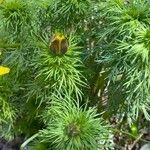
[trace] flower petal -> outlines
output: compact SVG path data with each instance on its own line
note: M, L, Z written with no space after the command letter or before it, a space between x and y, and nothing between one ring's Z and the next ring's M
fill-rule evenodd
M6 67L0 66L0 75L2 75L6 74L10 72L10 68Z

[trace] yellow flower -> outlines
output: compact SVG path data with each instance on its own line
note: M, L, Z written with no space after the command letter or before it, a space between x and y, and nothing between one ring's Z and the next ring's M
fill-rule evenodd
M6 74L10 72L10 68L6 67L0 66L0 75L2 75Z

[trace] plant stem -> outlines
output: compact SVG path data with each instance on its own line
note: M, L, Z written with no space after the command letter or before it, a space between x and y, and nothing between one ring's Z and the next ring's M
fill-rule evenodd
M38 133L35 134L28 139L21 145L20 150L23 150L27 144L37 137L38 135Z

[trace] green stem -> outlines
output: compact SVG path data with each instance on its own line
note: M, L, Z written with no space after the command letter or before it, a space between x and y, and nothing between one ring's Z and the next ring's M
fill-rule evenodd
M27 144L37 137L38 135L38 133L35 134L28 139L21 145L20 150L23 150Z

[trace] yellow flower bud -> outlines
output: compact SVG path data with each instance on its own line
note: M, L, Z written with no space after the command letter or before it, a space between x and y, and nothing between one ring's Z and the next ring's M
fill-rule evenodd
M68 44L67 40L63 34L61 33L56 33L53 38L50 44L50 49L53 54L58 55L62 55L66 53L68 49Z

